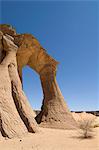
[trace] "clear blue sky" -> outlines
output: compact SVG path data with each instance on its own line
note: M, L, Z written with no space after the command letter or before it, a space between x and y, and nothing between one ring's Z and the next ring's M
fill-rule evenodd
M41 44L47 51L50 55L60 62L58 67L57 78L60 88L66 101L68 105L71 110L94 110L99 109L99 96L98 92L99 88L98 83L99 85L98 78L99 74L98 65L99 35L99 3L94 1L87 1L81 2L77 1L73 2L66 1L62 2L62 1L57 2L49 1L50 2L43 1L39 2L31 1L2 1L1 16L0 23L10 24L14 26L19 33L31 33L39 40ZM39 76L33 71L30 68L26 67L23 70L24 90L30 102L34 109L40 109L43 97Z

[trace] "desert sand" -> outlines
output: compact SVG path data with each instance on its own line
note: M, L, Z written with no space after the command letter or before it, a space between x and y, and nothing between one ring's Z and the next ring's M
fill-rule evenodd
M4 139L0 141L0 150L99 150L99 127L98 127L94 129L95 133L95 137L90 139L84 139L80 138L80 134L78 130L68 130L54 129L44 128L40 128L40 132L38 133L32 134L30 133L21 138L7 139L6 140Z

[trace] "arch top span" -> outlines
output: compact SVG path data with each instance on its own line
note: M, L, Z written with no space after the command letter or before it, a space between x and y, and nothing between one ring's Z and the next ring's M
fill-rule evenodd
M27 65L31 67L33 69L40 75L42 71L43 70L48 66L49 66L54 70L52 71L56 71L57 65L60 63L56 61L56 60L46 53L46 51L40 44L36 38L30 34L24 34L20 35L16 35L14 36L15 42L18 46L17 58L19 70L22 69L23 66Z
M17 60L19 72L20 74L20 70L26 65L28 65L33 69L39 74L40 74L41 70L43 70L45 66L49 65L54 69L52 70L56 70L56 68L59 63L60 62L58 62L53 58L49 55L47 54L46 50L42 47L37 39L31 34L26 33L24 34L17 34L15 29L10 25L5 24L1 24L3 25L0 25L0 30L9 37L11 38L11 35L14 39L14 43L18 46L17 56Z

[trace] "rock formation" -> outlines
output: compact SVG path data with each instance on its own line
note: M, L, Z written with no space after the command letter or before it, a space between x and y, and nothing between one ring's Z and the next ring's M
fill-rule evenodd
M61 128L72 128L76 126L76 123L71 114L65 102L56 80L56 71L58 62L48 55L37 40L37 39L30 34L17 34L15 30L11 26L7 25L0 25L0 130L2 135L11 138L15 136L17 136L27 132L36 132L38 129L37 123L44 127ZM34 119L34 113L22 89L22 68L26 65L27 65L33 69L39 74L41 82L44 98L42 104L41 111L36 117L36 122Z
M18 48L14 43L13 40L13 38L7 35L3 35L1 31L0 33L0 131L2 136L10 138L22 135L29 131L30 132L35 132L39 129L37 129L37 124L34 118L34 114L32 108L31 108L23 91L22 90L21 82L18 73L17 68L16 55Z

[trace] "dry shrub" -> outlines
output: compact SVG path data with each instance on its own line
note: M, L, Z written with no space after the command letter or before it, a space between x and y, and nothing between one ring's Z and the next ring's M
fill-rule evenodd
M79 121L78 120L78 124L80 131L81 137L84 138L93 138L95 134L94 135L94 130L92 125L94 121L94 119L92 118L85 118L87 119L83 119Z

